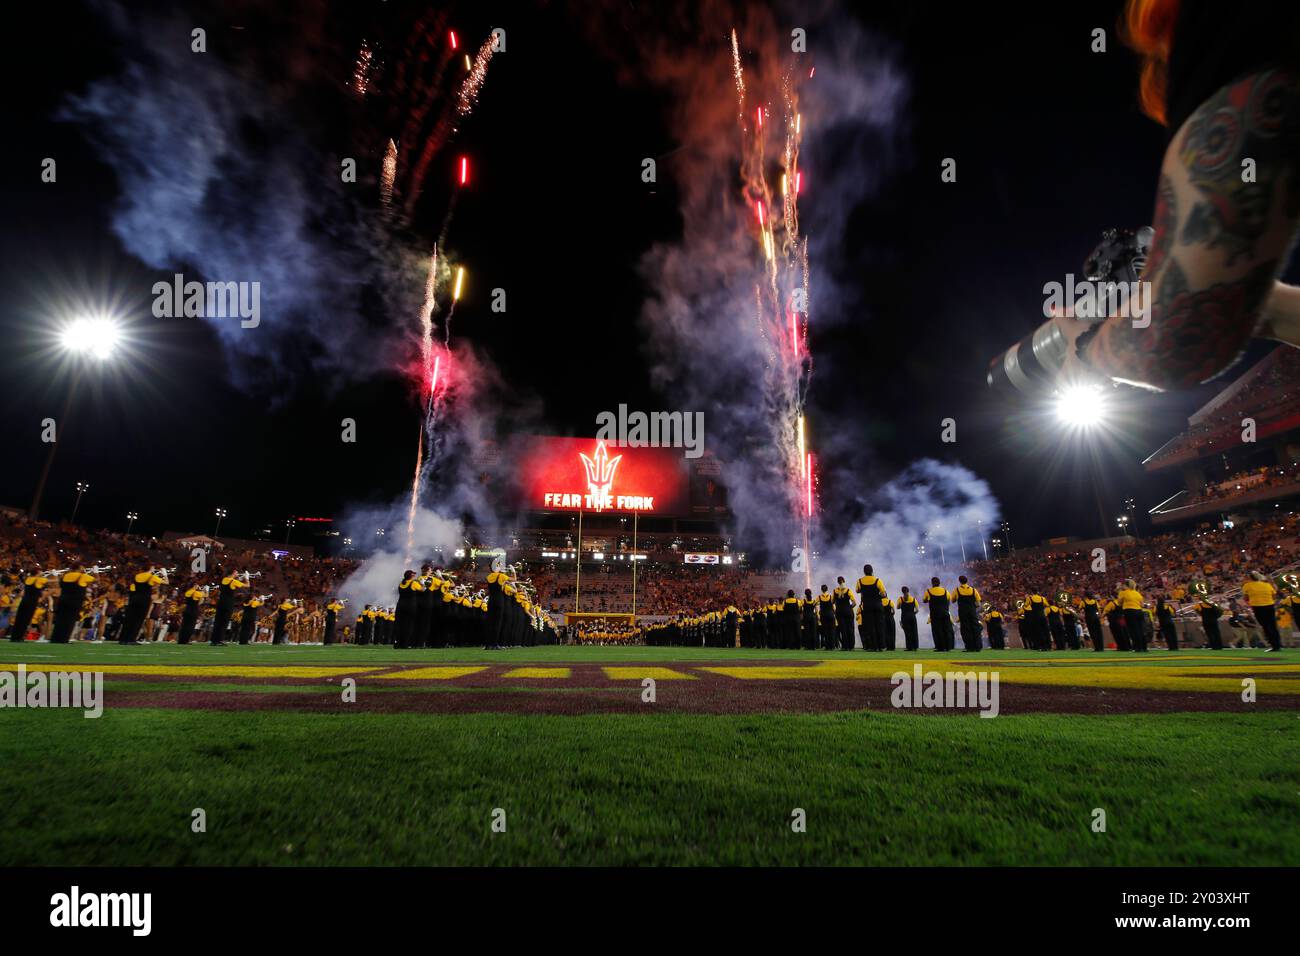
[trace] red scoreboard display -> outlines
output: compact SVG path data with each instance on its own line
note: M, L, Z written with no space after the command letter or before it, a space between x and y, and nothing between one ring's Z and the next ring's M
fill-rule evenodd
M541 437L529 438L520 462L522 505L529 511L572 511L653 514L666 516L687 515L691 513L686 459L681 448L625 447L592 438Z

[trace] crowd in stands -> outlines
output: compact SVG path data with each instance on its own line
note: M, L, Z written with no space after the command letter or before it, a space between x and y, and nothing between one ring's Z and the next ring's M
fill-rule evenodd
M1176 502L1180 508L1209 501L1228 499L1247 492L1296 484L1300 481L1300 463L1293 463L1288 466L1260 467L1241 471L1227 478L1210 481L1196 494Z
M206 571L193 571L191 548L174 542L0 516L0 633L23 590L22 575L42 570L60 570L80 564L101 566L78 636L111 637L133 573L153 567L172 568L151 612L145 639L165 638L177 631L184 591L192 585L213 584L224 569L253 572L251 593L267 596L259 637L269 638L270 619L281 600L294 600L302 610L292 618L289 641L317 641L323 628L325 606L359 562L335 558L274 557L265 552L209 553ZM1012 618L1018 601L1031 594L1111 597L1125 579L1134 579L1151 599L1164 598L1191 618L1196 597L1189 589L1193 582L1203 582L1208 594L1221 595L1226 614L1248 614L1236 592L1252 569L1272 575L1300 561L1300 521L1290 514L1228 528L1210 527L1125 541L1107 546L1104 570L1098 570L1092 550L1073 552L1031 549L968 564L967 570L988 604ZM746 610L783 597L789 576L728 567L648 563L638 566L636 615L659 619L698 615L730 606ZM580 610L589 613L625 614L631 611L631 564L619 564L582 574ZM520 570L536 589L538 605L555 616L574 609L574 566L548 564ZM639 639L636 627L610 617L567 626L561 637L580 643L624 643ZM489 569L463 567L457 577L472 589L482 586ZM34 622L37 633L52 607L54 587ZM906 581L886 581L891 598ZM346 641L348 621L340 616L341 638ZM912 582L915 594L924 589L924 582Z
M1155 464L1189 453L1200 454L1240 446L1242 419L1249 417L1260 423L1280 418L1300 411L1300 351L1281 347L1265 361L1266 365L1258 376L1241 389L1159 451L1150 463Z
M1252 569L1271 573L1300 560L1300 519L1289 514L1276 520L1256 522L1229 529L1209 527L1139 539L1133 538L1106 549L1104 571L1093 570L1096 559L1089 550L1069 553L1026 550L991 560L971 563L971 572L987 601L1002 610L1013 609L1015 602L1033 590L1052 597L1063 591L1077 597L1089 591L1109 598L1126 578L1134 578L1145 592L1182 604L1191 604L1187 589L1191 582L1203 581L1211 595L1237 590Z
M195 571L193 549L176 541L169 542L65 524L31 521L24 516L0 515L0 633L8 626L7 617L21 595L23 576L40 571L58 571L79 565L105 569L96 575L95 589L80 630L111 639L120 621L133 574L154 567L169 569L162 600L153 606L146 630L149 639L162 639L178 630L184 592L192 586L215 583L223 573L237 570L251 572L250 592L266 598L258 628L258 638L269 639L271 622L277 605L285 599L296 600L301 610L289 620L290 642L308 641L323 628L324 606L358 564L354 561L335 558L274 557L268 552L244 551L232 554L218 549L204 554L203 570ZM40 607L33 620L38 631L48 625L49 606ZM50 600L56 590L51 581Z

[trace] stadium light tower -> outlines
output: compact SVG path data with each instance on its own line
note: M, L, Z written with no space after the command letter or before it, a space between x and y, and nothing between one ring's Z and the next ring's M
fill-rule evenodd
M49 443L50 447L29 510L29 519L35 520L38 516L42 498L58 445L58 430L66 431L74 398L83 370L88 362L100 364L110 359L116 351L122 338L119 324L114 317L104 316L79 316L68 322L57 334L57 347L74 362L61 417L54 422L55 431Z
M212 538L216 539L218 535L221 522L227 515L227 510L221 507L217 507L215 510L216 523Z
M1054 401L1054 411L1059 421L1068 428L1079 430L1090 430L1104 423L1107 416L1107 404L1104 390L1098 385L1075 384L1064 387L1057 394Z
M126 516L128 520L128 526L126 530L126 535L130 534L134 523L139 517L138 513L133 511L129 511Z
M89 483L78 481L75 486L77 493L70 521L70 523L75 524L76 517L81 499L85 492L89 490Z

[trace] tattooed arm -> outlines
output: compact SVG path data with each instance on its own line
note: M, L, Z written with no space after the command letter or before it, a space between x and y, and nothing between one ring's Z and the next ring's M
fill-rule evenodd
M1162 165L1154 222L1156 234L1142 279L1150 284L1150 310L1143 320L1112 316L1086 344L1086 361L1096 370L1117 381L1158 389L1187 388L1211 379L1230 366L1254 334L1265 302L1275 290L1275 279L1295 237L1300 216L1300 76L1288 71L1275 70L1251 75L1221 89L1193 113L1171 141ZM1292 323L1272 322L1266 331L1294 344L1300 340L1300 321L1292 310ZM1294 308L1295 300L1280 291L1276 303Z
M1288 285L1279 282L1274 285L1272 293L1264 307L1258 334L1300 348L1300 287Z

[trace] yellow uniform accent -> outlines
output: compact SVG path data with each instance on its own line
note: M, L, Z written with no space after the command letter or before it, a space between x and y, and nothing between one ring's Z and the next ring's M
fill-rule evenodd
M1264 607L1273 605L1277 591L1270 582L1250 580L1242 584L1242 591L1251 607Z

